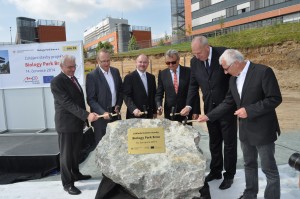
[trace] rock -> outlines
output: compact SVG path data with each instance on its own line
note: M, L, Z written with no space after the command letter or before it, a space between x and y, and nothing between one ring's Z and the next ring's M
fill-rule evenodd
M199 189L203 186L205 174L206 159L196 146L194 139L199 141L200 134L192 126L184 126L180 123L164 119L131 119L127 120L122 120L107 124L106 134L99 143L96 150L96 157L97 165L100 166L101 172L116 183L121 185L138 198L157 199L189 199L200 196ZM165 135L165 145L166 149L165 153L143 154L128 154L127 135L127 130L131 128L158 128L163 127Z

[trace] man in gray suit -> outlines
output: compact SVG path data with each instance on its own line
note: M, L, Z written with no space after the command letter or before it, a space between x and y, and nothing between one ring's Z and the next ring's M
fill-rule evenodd
M78 180L84 180L92 177L89 175L82 175L79 171L79 161L81 145L83 134L83 130L86 120L93 121L98 120L97 114L86 111L83 91L75 76L76 64L74 56L66 55L61 58L60 66L62 72L51 81L51 91L54 97L55 113L55 127L58 135L60 154L60 167L62 183L65 191L72 195L77 195L82 192L74 186L74 182Z
M245 61L243 56L238 50L228 49L220 56L219 63L223 66L224 73L228 73L232 75L229 82L229 89L226 97L222 103L206 115L199 116L198 121L214 121L223 116L231 107L238 106L234 114L238 117L239 122L239 137L243 154L245 171L246 187L243 194L240 198L247 199L252 199L257 198L258 188L258 164L257 159L259 154L261 162L261 168L267 179L267 184L264 195L266 199L280 199L280 177L274 156L275 150L275 142L280 134L280 130L275 108L282 102L282 98L278 83L273 70L269 67L262 65L253 63L249 61Z
M117 116L111 118L110 113L119 113L123 101L122 92L122 80L118 69L110 66L110 55L108 51L102 48L97 54L97 62L98 64L96 68L86 76L86 84L87 102L90 107L92 111L100 115L104 115L104 117L92 123L93 128L94 126L96 144L98 144L101 139L105 135L107 123L117 120Z

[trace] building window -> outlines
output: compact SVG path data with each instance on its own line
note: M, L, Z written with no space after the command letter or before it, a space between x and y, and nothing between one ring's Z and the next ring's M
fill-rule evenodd
M237 6L232 6L234 7L230 7L226 9L226 17L230 17L238 14L237 11Z
M289 0L252 0L250 3L251 10L254 10L270 6L281 3L288 1L291 1Z
M211 5L211 0L200 0L200 9L207 7Z

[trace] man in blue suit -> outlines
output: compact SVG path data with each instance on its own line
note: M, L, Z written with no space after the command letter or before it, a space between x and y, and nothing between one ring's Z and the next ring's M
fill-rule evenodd
M117 116L111 118L110 113L119 113L123 101L122 92L122 80L118 69L114 67L110 66L110 55L108 51L102 48L97 54L97 62L98 64L96 68L86 76L86 84L87 102L90 107L92 111L100 115L104 115L105 116L92 123L93 128L94 126L96 144L98 144L106 132L106 127L108 123L117 120Z

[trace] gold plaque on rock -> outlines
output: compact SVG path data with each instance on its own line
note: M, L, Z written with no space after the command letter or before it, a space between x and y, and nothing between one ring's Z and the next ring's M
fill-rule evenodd
M128 130L128 154L142 154L161 153L165 153L165 144L164 129L162 128L131 128L129 129Z

